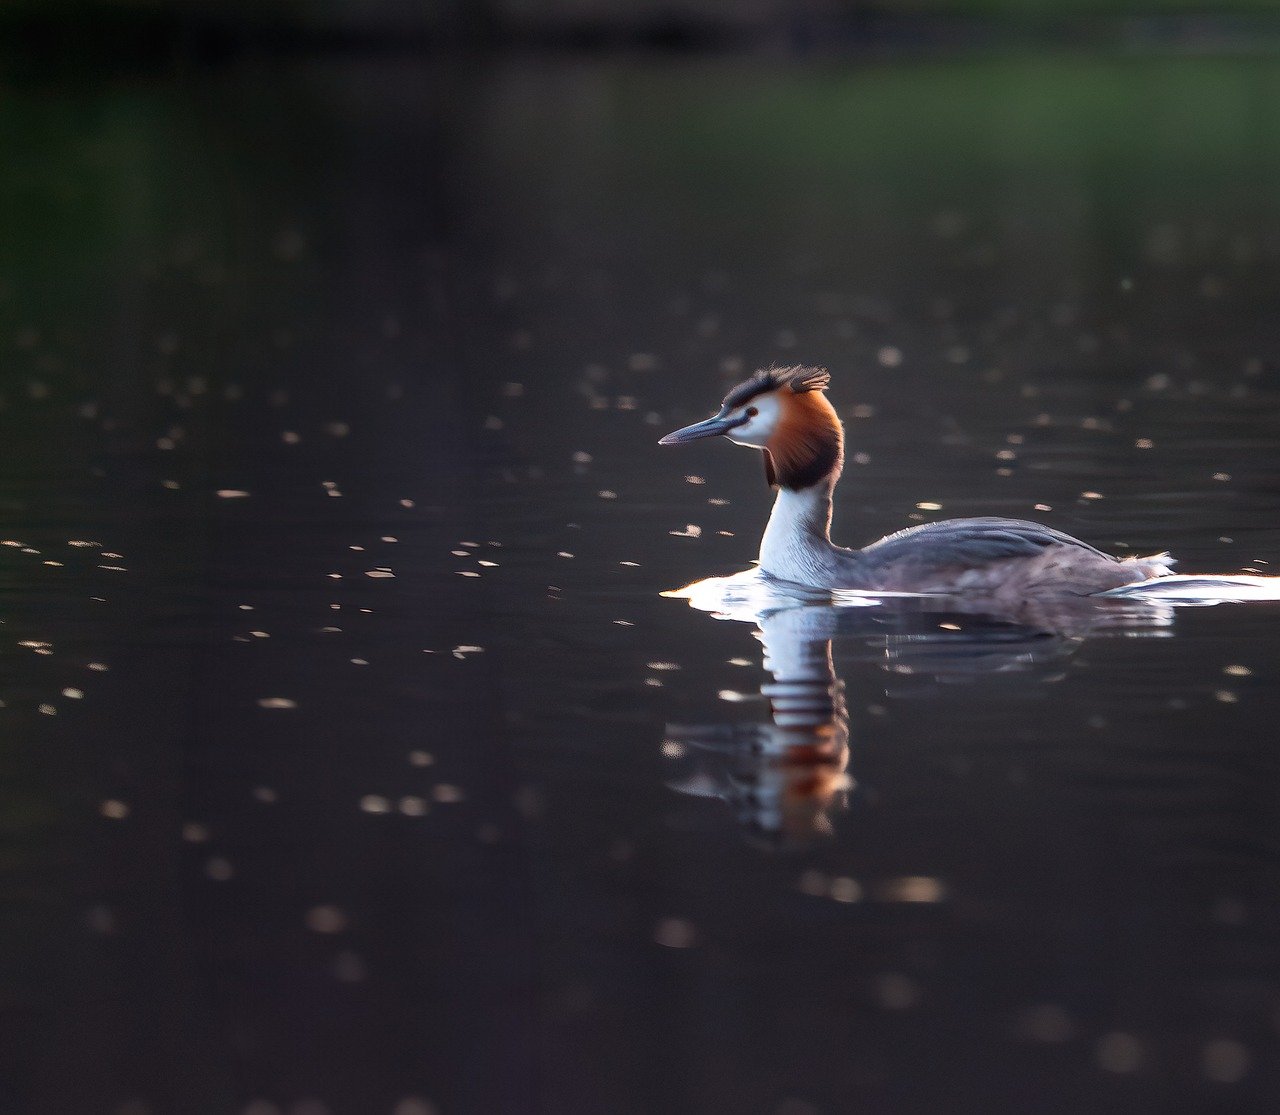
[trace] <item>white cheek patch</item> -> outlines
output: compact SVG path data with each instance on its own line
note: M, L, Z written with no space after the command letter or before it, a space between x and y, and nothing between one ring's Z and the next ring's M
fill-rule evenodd
M759 446L767 439L768 435L760 433L757 421L754 420L732 430L726 435L729 440L735 443L750 446Z
M756 447L763 447L772 435L779 419L779 406L775 398L764 396L752 402L749 406L755 408L758 413L743 425L732 430L727 437L736 443Z

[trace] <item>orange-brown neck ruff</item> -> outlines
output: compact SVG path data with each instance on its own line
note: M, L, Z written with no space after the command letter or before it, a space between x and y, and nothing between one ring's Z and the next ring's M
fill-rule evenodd
M818 391L795 394L784 391L778 393L780 405L780 419L765 448L772 461L772 477L780 487L795 490L802 490L818 483L829 476L837 476L843 464L843 429L837 414L825 395Z

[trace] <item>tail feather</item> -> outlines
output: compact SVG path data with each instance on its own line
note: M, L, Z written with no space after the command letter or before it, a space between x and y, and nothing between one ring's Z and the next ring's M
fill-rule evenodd
M1123 565L1137 566L1146 578L1161 578L1171 576L1176 561L1168 551L1148 556L1131 556L1122 560Z

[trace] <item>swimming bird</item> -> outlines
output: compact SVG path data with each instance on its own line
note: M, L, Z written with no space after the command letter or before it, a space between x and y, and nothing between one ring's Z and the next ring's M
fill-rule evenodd
M1036 522L998 517L951 519L919 525L893 533L861 549L844 548L831 542L832 495L843 468L844 426L825 394L831 380L826 368L795 366L761 370L729 392L715 416L665 435L658 444L675 445L721 434L736 443L763 451L767 482L778 492L759 550L759 569L767 576L811 588L940 594L978 595L1009 604L1046 596L1088 596L1168 575L1173 561L1167 554L1119 559L1065 533Z

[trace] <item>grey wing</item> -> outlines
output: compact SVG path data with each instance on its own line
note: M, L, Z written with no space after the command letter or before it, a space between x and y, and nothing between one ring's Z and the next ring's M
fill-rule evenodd
M1004 558L1039 556L1053 546L1070 546L1110 562L1117 559L1065 533L1034 522L996 517L984 517L938 521L906 529L887 536L863 549L864 558L877 564L908 562L917 567L977 567Z

